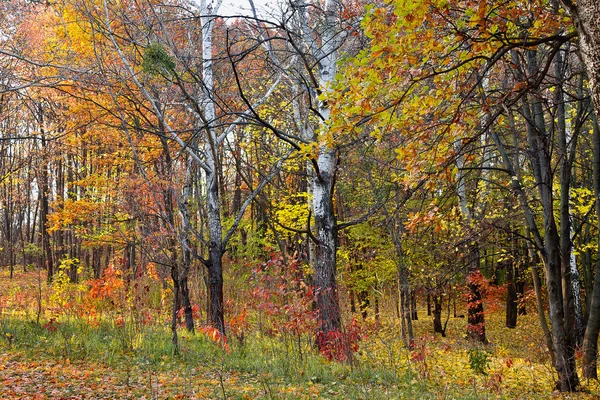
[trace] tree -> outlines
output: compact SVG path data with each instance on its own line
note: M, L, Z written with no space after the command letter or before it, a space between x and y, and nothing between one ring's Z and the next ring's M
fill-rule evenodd
M306 156L309 162L309 194L312 198L311 206L314 232L305 232L314 242L314 255L312 283L315 289L318 314L317 344L324 349L330 338L342 332L342 326L336 273L337 263L338 232L345 224L338 224L333 199L342 139L335 137L330 129L330 109L328 98L331 93L336 75L340 49L348 30L352 29L352 19L345 20L341 17L347 9L340 0L328 0L320 7L306 1L294 1L286 9L280 24L270 24L256 18L255 30L258 34L258 44L255 48L264 50L274 69L284 71L284 75L293 88L292 109L290 113L295 117L295 132L290 132L259 113L246 98L245 89L241 84L238 72L236 81L241 96L252 111L252 117L260 124L268 128L277 138L290 145L297 151ZM280 41L289 64L278 56L280 49L274 44ZM243 53L231 60L237 74L236 63L245 58L248 53ZM309 104L304 111L300 108L302 100Z

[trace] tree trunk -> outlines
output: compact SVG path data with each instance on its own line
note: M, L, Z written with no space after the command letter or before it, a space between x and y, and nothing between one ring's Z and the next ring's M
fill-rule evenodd
M172 341L174 348L175 354L179 354L179 346L177 330L178 320L178 314L181 304L179 282L178 272L177 268L171 267L171 277L174 285L173 290L174 297L173 301L172 312L171 326L172 336Z
M341 331L341 317L336 278L336 256L338 235L333 200L336 169L337 150L324 140L319 142L316 163L318 169L312 182L315 234L317 241L315 248L314 285L316 292L316 304L319 315L318 320L318 342L320 347L326 344L327 336L330 332L336 332ZM314 88L317 92L326 93L330 88L335 78L337 58L337 48L339 44L338 13L341 8L341 2L337 0L326 0L324 6L324 25L321 38L322 44L320 49L312 49L317 54L311 54L318 59L318 88ZM326 131L330 113L330 109L328 103L322 99L318 99L318 110L321 117L321 128ZM308 24L307 8L303 2L303 24ZM306 38L308 46L314 46L314 39Z
M360 312L363 320L365 320L366 319L368 315L368 311L370 304L369 292L367 290L361 289L357 294L357 298L359 305Z
M182 231L180 236L180 240L182 251L182 260L180 278L180 288L185 317L186 329L190 332L194 332L194 325L193 312L191 304L188 282L189 273L191 265L191 253L189 239L191 227L189 217L188 209L189 203L189 198L192 188L192 160L190 157L187 163L185 184L182 193L179 209L182 221Z
M417 303L416 291L411 289L410 294L410 299L411 319L414 320L418 320L418 316Z
M524 300L525 290L525 283L521 277L522 273L521 272L517 278L516 277L517 282L515 283L517 295L517 313L519 316L523 316L527 315L527 311Z
M212 173L207 173L208 209L208 218L210 246L209 251L209 259L207 265L210 302L210 317L211 325L219 330L221 334L225 335L224 312L222 258L223 254L222 243L222 228L221 223L217 172L215 167Z
M433 327L435 333L440 333L444 338L445 334L441 320L442 306L442 295L434 295L433 298Z
M341 320L337 287L336 274L337 226L334 213L332 199L333 185L335 170L335 151L324 147L320 149L318 162L319 174L313 181L313 206L317 244L316 245L316 259L313 283L316 291L316 304L319 315L318 330L321 335L326 335L330 332L341 331Z
M394 219L388 222L388 228L396 251L397 259L396 263L397 267L398 285L400 297L399 306L402 329L402 335L406 347L411 350L414 346L414 337L411 310L411 293L408 278L408 271L406 266L402 243L402 232L399 226L398 219L398 208L396 208L396 215ZM429 305L429 293L428 295L428 307Z
M432 314L431 299L431 295L429 291L428 289L426 298L427 308L427 316L431 316Z
M214 16L222 2L209 0L201 3L205 5L201 11L202 37L202 53L203 59L202 63L204 100L204 108L206 123L205 129L207 142L205 146L206 166L206 177L209 247L209 258L207 262L209 299L210 308L209 312L211 324L225 336L223 288L222 256L224 252L222 232L218 174L219 162L218 139L215 128L211 125L216 117L214 97L212 37L214 24Z
M600 331L600 256L596 261L595 271L592 291L586 295L590 298L589 314L588 321L584 335L583 346L583 374L586 379L598 379L597 368L598 346L598 339ZM594 195L596 199L600 199L600 129L598 125L596 117L594 120L593 139L593 183ZM596 200L596 214L600 217L600 202ZM598 237L598 248L600 251L600 234ZM598 218L598 226L600 229L600 218Z
M479 245L475 242L470 244L468 265L469 273L467 279L469 291L468 300L468 322L467 335L469 339L477 341L481 343L487 343L485 328L485 321L483 303L483 299L481 294L480 283L483 278L479 269Z
M515 279L513 271L514 266L510 265L507 269L508 276L507 277L507 287L506 310L506 327L511 328L516 328L517 324L518 306L518 299L516 286L514 281Z
M53 254L50 241L51 241L50 235L47 230L47 218L50 210L49 205L49 181L47 166L42 164L39 183L40 199L40 234L42 241L42 250L45 262L45 266L47 273L47 279L49 283L53 279L54 271ZM47 154L47 144L45 138L42 133L42 148L45 154Z
M581 315L579 274L575 262L571 239L573 232L570 205L570 195L573 153L576 147L577 133L571 135L566 122L566 108L562 85L563 79L563 51L558 51L554 59L555 75L558 82L555 88L555 95L557 130L558 150L560 161L560 235L562 260L563 292L567 332L575 343L581 343L583 332L583 320ZM574 311L572 316L570 310Z
M414 337L412 321L412 317L410 309L409 294L410 292L406 268L403 266L400 272L401 290L401 302L402 316L403 322L406 326L406 331L404 335L406 339L407 348L413 349L414 345Z

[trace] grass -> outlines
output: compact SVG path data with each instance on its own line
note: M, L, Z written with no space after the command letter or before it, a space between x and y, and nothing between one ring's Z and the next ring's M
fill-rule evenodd
M465 320L450 318L446 339L431 335L431 322L422 311L420 320L414 321L418 339L414 352L402 347L398 325L393 315L384 315L379 326L372 321L363 325L363 337L351 363L329 361L314 350L310 336L303 337L299 345L296 337L283 333L267 335L251 323L243 344L232 338L227 351L201 333L191 334L180 329L180 353L175 354L168 325L168 311L156 316L152 323L144 323L130 305L123 321L116 319L113 309L91 320L90 315L74 312L71 304L61 311L52 306L52 287L42 287L43 314L37 324L35 293L39 292L36 274L31 272L10 280L0 273L0 398L92 398L303 399L485 399L506 398L538 399L562 396L552 391L553 375L534 314L521 317L517 329L504 328L502 310L492 308L487 318L487 332L491 345L484 347L475 346L463 339ZM598 398L600 390L596 382L585 382L584 391L575 398ZM71 293L73 299L83 302L83 298Z

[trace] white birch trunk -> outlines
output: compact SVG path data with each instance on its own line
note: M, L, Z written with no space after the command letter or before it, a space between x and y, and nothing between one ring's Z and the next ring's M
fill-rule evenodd
M219 196L218 167L218 139L213 125L216 115L215 105L212 99L214 89L212 40L214 17L218 10L222 1L202 0L201 5L200 15L202 30L202 64L203 92L204 96L200 103L203 109L206 137L205 151L207 200L207 205L209 240L208 278L209 284L210 306L209 312L211 324L223 334L225 333L223 310L223 291L222 258L223 252L221 215Z
M319 332L318 345L326 345L328 332L341 331L341 322L336 274L337 229L332 197L333 196L337 157L337 151L334 143L328 143L321 139L318 143L318 150L316 164L318 169L315 173L311 183L313 199L313 209L317 242L315 251L314 282L316 293L316 302L319 313ZM301 13L300 27L302 27L305 44L314 58L318 60L318 87L315 92L325 95L330 91L336 73L337 51L339 44L339 33L337 29L337 20L341 4L339 0L326 0L324 4L324 26L321 36L321 45L318 49L308 28L307 5L304 1L298 2ZM318 99L318 111L320 115L319 135L324 135L327 131L329 122L330 110L326 101Z

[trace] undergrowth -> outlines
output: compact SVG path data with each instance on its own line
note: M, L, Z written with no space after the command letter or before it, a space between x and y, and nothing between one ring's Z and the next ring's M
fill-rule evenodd
M309 398L342 399L429 399L546 398L552 393L553 373L534 314L521 317L517 329L504 328L502 312L491 312L487 319L488 346L475 346L464 338L464 318L450 318L446 338L432 335L430 319L421 311L421 318L414 322L416 337L414 349L404 348L397 317L385 313L379 321L371 319L356 321L360 334L357 351L343 362L328 359L316 350L314 337L310 329L303 330L297 320L291 326L289 314L272 314L276 303L270 294L269 314L259 307L247 315L231 312L237 319L228 326L231 333L228 340L216 340L209 329L198 328L194 334L179 329L179 352L175 351L171 338L168 311L161 313L157 307L165 297L164 293L149 293L144 302L153 306L142 310L116 282L111 288L95 283L106 293L93 299L86 298L89 288L66 285L62 290L62 309L52 306L52 287L44 287L43 312L39 317L34 311L37 307L30 294L36 292L36 280L32 273L28 282L8 280L0 275L0 392L0 398L29 398L39 394L44 398L77 398L81 396L100 398L177 398L286 399ZM596 383L587 382L581 395L596 399L600 392ZM295 329L274 329L277 319Z

